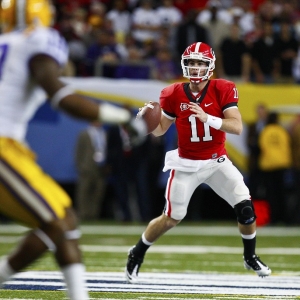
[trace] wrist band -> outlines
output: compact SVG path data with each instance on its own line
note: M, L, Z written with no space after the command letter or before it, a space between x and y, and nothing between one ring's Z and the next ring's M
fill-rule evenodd
M98 116L98 120L101 122L109 124L118 124L127 123L131 118L131 113L127 109L110 104L106 103L102 103L99 105Z
M52 107L57 108L61 100L65 97L75 93L73 89L70 86L66 85L58 90L52 97L50 101L52 106Z
M222 119L218 117L217 117L207 114L207 121L205 123L209 125L209 126L214 128L218 130L219 129L221 128L222 124Z

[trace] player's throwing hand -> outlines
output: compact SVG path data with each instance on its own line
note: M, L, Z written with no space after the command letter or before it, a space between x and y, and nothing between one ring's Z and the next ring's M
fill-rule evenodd
M189 106L191 111L195 113L195 115L201 122L205 123L207 120L207 115L200 106L196 103L190 102Z

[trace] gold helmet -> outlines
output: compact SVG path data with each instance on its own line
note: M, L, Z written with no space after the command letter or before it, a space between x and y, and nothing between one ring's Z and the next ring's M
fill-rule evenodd
M33 25L50 26L52 23L54 15L54 9L49 0L0 0L0 23L2 28L2 32L7 32L16 29L24 28L28 26Z

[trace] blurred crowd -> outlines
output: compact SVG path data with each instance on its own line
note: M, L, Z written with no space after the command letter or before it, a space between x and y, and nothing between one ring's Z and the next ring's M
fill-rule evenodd
M56 0L57 18L55 26L68 41L70 49L70 62L65 75L78 76L101 76L113 78L149 78L170 81L180 79L182 75L180 65L180 57L186 47L196 41L202 41L211 45L217 56L215 77L229 78L236 81L265 83L282 82L300 82L300 5L298 0L166 0L159 1L153 0Z

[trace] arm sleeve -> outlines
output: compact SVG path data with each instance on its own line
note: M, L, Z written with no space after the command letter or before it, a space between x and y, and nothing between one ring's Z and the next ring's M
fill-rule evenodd
M32 32L28 37L26 50L28 54L29 59L36 55L40 54L44 54L49 56L56 60L59 65L63 66L67 63L68 57L68 47L66 42L64 38L60 36L60 35L56 30L49 28L40 28Z
M171 119L176 118L176 116L171 105L172 101L170 101L171 96L172 94L170 90L170 86L165 88L161 91L160 98L160 104L164 114L171 118Z

